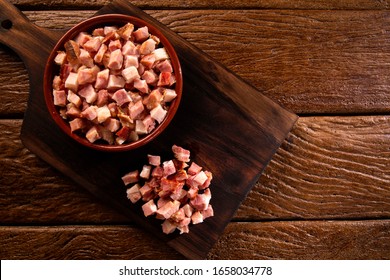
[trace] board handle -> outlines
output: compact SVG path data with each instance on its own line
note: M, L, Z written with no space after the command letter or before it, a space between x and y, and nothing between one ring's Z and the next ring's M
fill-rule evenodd
M57 39L53 32L38 26L33 23L16 7L7 0L0 0L0 43L6 45L16 52L22 59L26 65L31 71L34 66L34 64L38 62L36 57L48 56Z

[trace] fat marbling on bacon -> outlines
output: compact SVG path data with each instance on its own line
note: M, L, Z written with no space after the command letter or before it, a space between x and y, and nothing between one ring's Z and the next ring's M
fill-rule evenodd
M92 143L98 141L105 143L118 145L135 141L147 134L151 133L166 117L171 102L176 98L177 94L173 86L176 80L170 58L164 47L157 36L150 34L147 26L136 28L130 22L121 27L115 26L108 26L97 28L90 33L82 32L64 44L64 49L59 51L53 61L61 68L53 80L53 102L58 109L62 117L68 121L72 132L82 135Z
M209 187L212 179L212 172L205 170L194 162L190 162L190 151L179 146L173 144L172 149L174 155L173 159L161 162L161 157L157 155L147 155L148 164L144 164L141 171L137 170L131 171L122 177L125 186L129 186L126 191L127 197L133 204L140 203L142 211L146 217L153 216L157 219L162 220L162 231L168 235L178 229L180 234L189 232L191 224L198 224L203 222L207 218L214 216L214 211L210 203L211 197L211 191Z

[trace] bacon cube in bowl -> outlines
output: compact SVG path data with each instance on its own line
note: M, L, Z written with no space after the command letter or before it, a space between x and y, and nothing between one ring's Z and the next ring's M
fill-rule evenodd
M131 16L115 14L96 16L84 21L69 30L58 42L49 56L44 73L44 95L47 107L53 119L65 133L84 146L102 151L124 151L137 148L149 142L160 134L172 120L178 108L181 99L183 83L180 63L172 45L159 29L150 23Z

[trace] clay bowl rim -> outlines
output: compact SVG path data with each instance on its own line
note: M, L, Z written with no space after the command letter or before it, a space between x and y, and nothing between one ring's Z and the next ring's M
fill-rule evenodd
M44 96L46 105L52 118L62 131L79 143L89 148L101 151L112 152L119 152L132 150L143 146L153 140L165 130L174 117L178 109L182 97L183 81L181 66L178 57L174 48L170 42L156 26L137 17L119 14L106 14L94 16L77 24L67 31L58 41L51 52L45 65L44 78ZM177 96L170 104L167 115L163 121L149 134L134 142L123 144L124 145L97 144L89 142L86 138L71 132L68 122L61 117L58 110L54 104L52 92L52 82L55 74L54 69L59 66L55 66L54 59L58 50L64 49L64 43L70 39L74 39L76 35L83 31L91 31L96 28L111 25L123 25L128 22L132 23L136 28L147 26L150 34L159 37L162 45L168 52L176 79L175 89Z

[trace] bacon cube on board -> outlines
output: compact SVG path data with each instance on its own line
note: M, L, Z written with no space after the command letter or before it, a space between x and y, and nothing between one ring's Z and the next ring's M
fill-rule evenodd
M153 216L159 220L163 220L162 224L162 231L167 234L173 233L177 229L181 234L190 232L190 226L201 223L207 218L214 216L214 212L210 203L211 197L210 183L212 178L212 172L205 170L193 161L190 165L190 151L179 146L173 144L172 149L175 159L165 161L161 162L161 156L147 154L148 164L144 165L141 171L132 171L123 176L122 179L125 185L136 183L126 190L127 196L132 203L136 203L141 200L143 201L142 208L143 212L146 217Z

